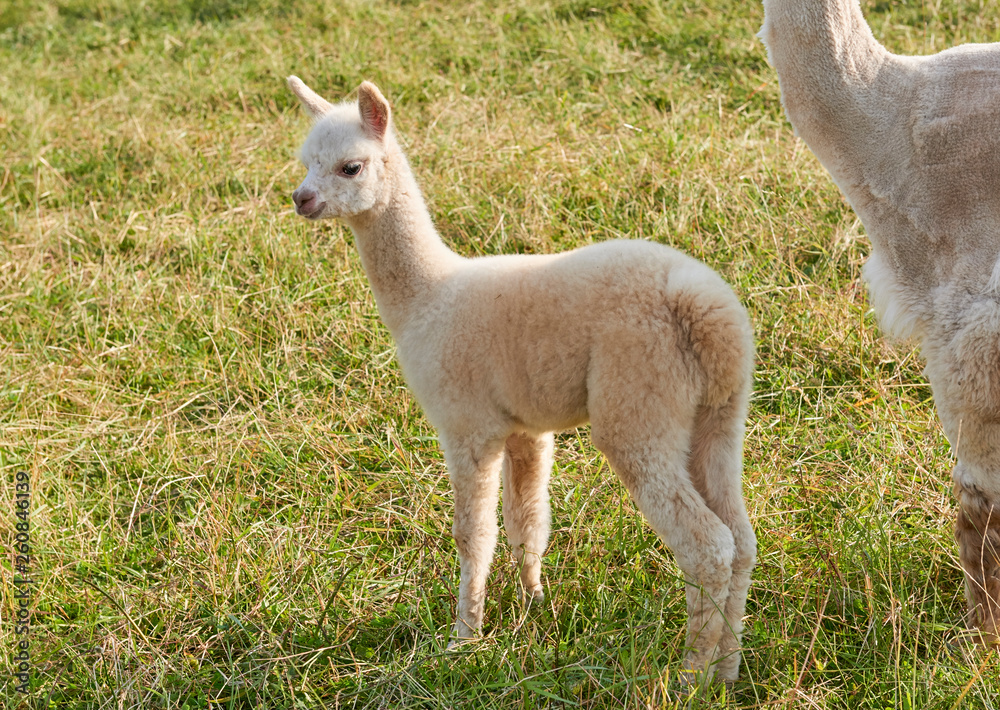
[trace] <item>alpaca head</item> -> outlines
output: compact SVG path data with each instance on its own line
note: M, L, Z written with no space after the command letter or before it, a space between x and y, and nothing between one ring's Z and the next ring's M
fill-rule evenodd
M357 216L379 204L386 189L387 167L390 145L390 106L375 85L366 81L359 88L358 102L332 105L314 92L297 77L290 76L287 83L316 122L300 151L300 159L309 172L293 195L297 213L310 219Z

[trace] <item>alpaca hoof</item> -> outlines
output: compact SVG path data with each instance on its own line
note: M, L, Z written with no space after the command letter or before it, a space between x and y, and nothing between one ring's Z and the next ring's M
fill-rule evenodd
M689 668L683 668L678 675L679 683L682 688L688 689L700 686L710 685L715 679L715 674L710 672L696 670Z
M737 651L721 658L717 661L715 670L717 679L724 681L729 688L739 677L739 671L741 659L741 654Z
M1000 646L1000 627L996 627L992 629L981 627L971 629L971 636L974 643L987 647L995 647Z
M474 642L480 638L478 631L474 629L460 619L451 630L450 639L447 648L448 651L453 651L462 646Z
M984 629L973 627L967 627L958 630L946 640L946 646L949 652L957 659L969 664L979 664L984 655L1000 649L1000 628L993 632Z
M477 639L471 638L453 638L449 642L446 648L446 650L450 652L454 651L458 649L462 646L469 644Z
M718 659L708 662L703 660L699 661L689 657L678 674L680 684L682 688L705 687L710 687L720 684L725 684L727 691L731 689L739 673L739 667L731 662L727 663L728 658Z
M471 632L467 632L464 634L460 634L454 631L453 631L447 646L447 651L454 651L460 648L460 647L469 645L479 640L479 636L475 635Z
M543 588L539 585L530 589L526 588L522 588L521 593L521 600L524 605L529 607L533 605L544 603L545 596Z

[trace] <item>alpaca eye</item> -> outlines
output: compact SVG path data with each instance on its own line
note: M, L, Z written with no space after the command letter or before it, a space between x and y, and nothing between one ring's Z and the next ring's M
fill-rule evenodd
M342 169L343 173L348 176L355 176L361 171L362 167L362 163L358 162L352 162L344 165Z

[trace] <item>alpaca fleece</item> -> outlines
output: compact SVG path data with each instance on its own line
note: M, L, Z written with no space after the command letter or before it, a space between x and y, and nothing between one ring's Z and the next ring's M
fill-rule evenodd
M452 640L475 638L483 624L486 581L498 534L496 507L502 479L504 523L527 599L542 599L541 560L548 543L550 520L548 485L553 458L553 432L591 421L593 438L657 534L673 551L686 580L689 619L686 676L738 677L740 631L757 546L741 494L743 432L752 377L753 341L747 314L731 290L710 268L666 246L640 241L612 241L556 255L512 255L467 259L453 253L440 239L393 130L389 105L374 84L361 84L358 103L331 105L293 76L288 83L316 121L300 153L308 174L293 196L298 213L312 219L338 217L351 227L381 316L396 341L398 359L407 382L439 436L455 496L454 535L461 567L457 616Z
M874 39L856 0L764 0L765 19L761 34L779 78L784 106L792 125L830 173L863 222L872 242L872 255L863 269L881 325L892 336L920 341L939 416L959 461L952 474L961 507L956 533L961 552L972 619L986 638L995 640L1000 624L1000 553L996 543L1000 526L1000 192L1000 45L964 45L925 58L892 55Z

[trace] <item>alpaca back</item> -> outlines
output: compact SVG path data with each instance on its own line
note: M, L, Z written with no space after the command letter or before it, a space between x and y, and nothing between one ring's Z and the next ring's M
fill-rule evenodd
M693 406L704 403L719 407L733 394L749 387L753 356L752 333L747 314L729 286L708 267L667 246L637 241L614 241L558 255L508 256L469 260L440 286L436 306L422 313L398 339L398 356L407 379L435 426L466 417L463 404L472 392L489 398L491 406L514 417L527 428L540 431L573 427L588 419L588 378L593 374L598 353L609 353L623 385L632 372L684 391Z

